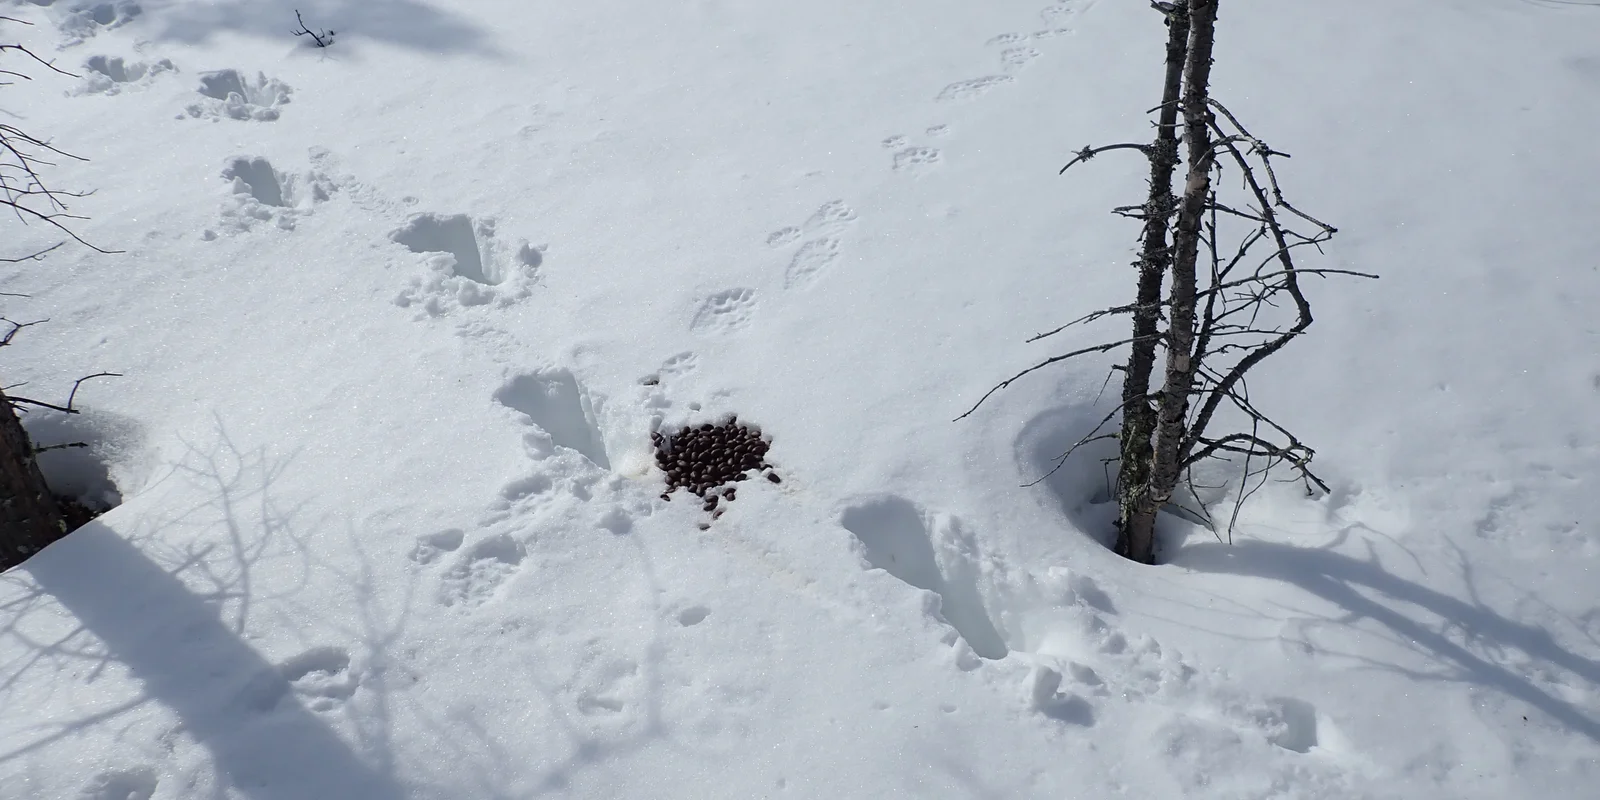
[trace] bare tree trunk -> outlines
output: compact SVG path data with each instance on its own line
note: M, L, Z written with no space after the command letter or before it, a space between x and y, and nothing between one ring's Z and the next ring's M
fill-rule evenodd
M0 390L0 571L17 565L65 534L66 526L60 507L48 488L38 467L33 446L21 424L9 399Z
M1141 485L1121 489L1118 553L1141 563L1154 563L1154 537L1157 512L1170 499L1181 477L1189 398L1194 387L1196 366L1192 359L1195 341L1197 267L1202 225L1210 196L1212 157L1208 90L1217 0L1186 0L1186 13L1181 6L1169 18L1184 14L1188 37L1185 59L1182 103L1187 173L1183 197L1177 211L1171 260L1172 284L1168 299L1167 358L1162 389L1153 415L1154 439L1147 480ZM1125 440L1123 468L1128 466ZM1124 436L1129 434L1125 415Z
M1151 169L1144 221L1130 355L1124 371L1119 472L1117 481L1118 509L1116 553L1149 563L1154 517L1139 513L1147 505L1157 416L1150 397L1161 314L1161 294L1164 277L1173 256L1167 240L1167 226L1174 210L1173 177L1179 160L1177 134L1179 105L1190 27L1187 7L1179 4L1167 16L1169 35L1166 50L1166 68L1155 142L1148 156Z

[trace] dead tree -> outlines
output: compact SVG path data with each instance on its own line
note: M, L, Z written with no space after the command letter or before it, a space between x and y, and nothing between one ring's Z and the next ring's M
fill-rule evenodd
M1121 143L1081 149L1061 172L1109 151L1131 150L1144 154L1151 168L1146 202L1113 210L1142 224L1136 296L1132 304L1097 311L1029 339L1033 343L1074 326L1124 314L1133 317L1132 336L1047 358L989 390L963 417L999 390L1026 375L1060 361L1129 345L1123 372L1122 400L1097 426L1058 458L1057 468L1083 444L1109 438L1118 440L1116 552L1132 560L1154 564L1157 515L1192 478L1195 465L1212 458L1243 463L1229 531L1242 503L1274 467L1288 466L1309 490L1327 488L1308 468L1314 451L1250 403L1245 374L1307 330L1314 317L1299 284L1301 276L1339 274L1376 277L1347 270L1298 268L1293 251L1326 242L1337 230L1299 211L1282 197L1272 159L1288 157L1255 137L1209 93L1217 0L1152 2L1169 27L1164 78L1153 143ZM1227 172L1236 173L1244 202L1223 202L1215 189ZM1214 435L1220 414L1245 429ZM1174 176L1181 165L1185 177L1181 195L1174 195ZM1166 353L1160 383L1154 386L1158 350ZM1283 307L1292 307L1292 319L1279 319ZM1121 416L1117 433L1102 432Z
M16 565L67 533L70 521L60 499L51 492L36 461L39 452L24 430L17 411L33 408L61 413L79 413L72 407L78 387L87 377L77 381L64 406L8 394L7 388L0 388L0 571ZM13 264L40 260L70 240L104 253L112 252L88 244L71 230L69 222L83 218L70 214L66 201L86 194L51 189L38 171L54 165L53 158L80 159L10 124L0 122L0 208L22 224L42 224L67 238L20 256L0 257L0 262ZM17 57L54 72L69 75L19 44L2 44L0 56ZM38 322L18 323L0 316L0 323L10 327L0 332L0 349L12 345L17 334ZM29 74L0 66L0 85L8 85L11 80L29 80ZM3 21L28 23L2 16ZM0 295L12 299L21 295L7 294Z

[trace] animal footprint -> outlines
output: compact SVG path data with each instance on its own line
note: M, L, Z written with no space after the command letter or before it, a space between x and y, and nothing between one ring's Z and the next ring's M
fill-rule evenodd
M150 800L158 786L155 771L148 767L108 770L95 775L79 793L76 800Z
M625 711L638 692L639 666L630 659L620 659L599 665L581 681L582 688L579 692L576 704L579 711L587 716L608 716Z
M1014 33L1004 33L991 38L987 43L989 46L1004 45L1014 45L1026 40L1027 36L1022 34Z
M524 415L547 436L549 445L574 450L602 469L611 469L603 435L597 423L597 402L589 396L571 372L565 369L552 369L516 376L495 392L494 399L499 403ZM537 457L547 456L546 447L542 442L531 454Z
M839 523L860 541L869 566L881 569L910 586L936 593L940 599L938 611L975 653L988 659L1004 658L1009 649L985 607L977 584L979 572L975 544L953 516L929 513L903 497L887 495L862 500L845 509Z
M802 236L802 232L800 228L793 226L786 226L775 231L770 234L765 242L771 247L781 247L792 243L798 240Z
M907 140L905 136L896 135L885 138L881 142L881 146L887 149L895 149L903 147L907 144Z
M58 29L64 37L63 47L80 44L102 31L118 28L141 16L142 8L133 0L118 0L114 2L103 2L91 5L86 5L70 11L58 23ZM50 5L53 0L31 0L36 5Z
M1030 47L1014 47L1005 49L1001 54L1001 61L1003 68L1009 71L1019 70L1041 55L1040 51Z
M460 561L442 575L439 598L442 605L472 607L480 606L491 600L498 587L517 570L526 555L525 547L509 535L502 533L486 538L473 545Z
M957 102L970 100L982 96L997 87L1014 81L1013 77L1005 75L994 75L948 84L934 99L941 102Z
M352 696L359 685L359 678L351 670L351 656L342 647L317 647L290 659L280 666L282 676L303 705L313 711L330 711Z
M704 299L689 325L693 331L700 333L729 333L743 328L751 322L756 305L755 290L747 288L737 288L719 292Z
M446 555L455 551L463 544L464 532L459 529L446 529L417 537L414 547L409 557L415 563L422 565L433 564Z
M842 200L835 200L822 204L805 223L805 230L812 231L825 229L852 222L858 217L853 209Z
M1045 30L1037 31L1032 34L1033 38L1037 40L1043 40L1065 36L1072 34L1072 30L1068 28L1057 28Z
M405 307L418 303L431 315L443 314L446 300L453 300L461 306L492 304L506 305L529 296L543 261L543 249L522 241L511 251L496 237L496 221L492 218L475 219L463 214L422 213L413 215L406 225L390 233L390 239L415 253L427 256L427 274L396 298L396 304Z
M951 132L949 126L944 124L938 124L927 128L925 132L929 137L942 137L947 135Z
M191 118L226 119L245 121L272 121L280 118L280 107L290 102L292 88L278 80L268 78L261 72L253 82L235 69L225 69L201 74L198 91L204 99L186 107L185 114L179 114L180 119L186 115Z
M169 59L161 59L153 63L137 62L127 62L121 57L98 55L89 58L85 64L85 74L79 87L71 93L78 95L94 94L115 95L128 88L143 86L161 73L176 71L174 64Z
M249 231L259 223L266 222L284 230L293 230L299 217L309 214L314 206L329 199L335 188L331 180L317 171L296 175L280 172L266 158L242 156L231 158L221 176L230 183L231 197L223 212L223 227L233 233Z
M912 174L918 174L927 170L940 163L942 156L941 151L935 148L918 146L904 149L894 154L892 169L897 172Z
M837 259L842 239L834 234L806 242L798 249L791 259L785 275L785 288L796 288L813 283L821 272Z

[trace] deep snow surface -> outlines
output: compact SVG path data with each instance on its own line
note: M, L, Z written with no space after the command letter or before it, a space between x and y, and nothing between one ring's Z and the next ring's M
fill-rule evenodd
M1318 265L1384 275L1312 283L1319 323L1251 382L1252 396L1313 446L1333 494L1313 500L1276 485L1251 497L1230 546L1174 517L1159 568L1112 557L1095 452L1026 489L1107 407L1109 354L1038 373L952 424L989 386L1042 357L1124 335L1121 319L1028 345L1026 336L1130 297L1135 227L1107 210L1142 197L1143 164L1113 156L1055 175L1077 147L1148 136L1165 32L1147 3L1125 0L555 2L378 0L34 0L6 5L0 40L22 42L73 71L0 88L4 118L89 159L47 173L61 188L92 189L79 231L118 256L65 247L42 262L0 266L5 316L49 319L4 350L4 380L47 398L100 369L126 375L84 385L81 417L27 419L41 444L84 438L93 449L49 454L58 483L123 504L0 579L0 798L656 798L1588 798L1600 780L1600 500L1600 191L1600 8L1534 0L1223 0L1214 87L1256 133L1293 156L1280 171L1296 202L1342 230ZM681 496L663 503L647 433L735 413L770 436L783 484L752 483L715 523ZM3 256L52 241L43 229L7 223ZM336 42L324 51L290 35L295 7Z

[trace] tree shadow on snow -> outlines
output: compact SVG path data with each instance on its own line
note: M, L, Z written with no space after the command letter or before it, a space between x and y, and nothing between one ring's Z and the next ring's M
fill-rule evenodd
M1395 575L1382 565L1375 554L1360 559L1334 551L1348 539L1348 529L1328 547L1315 548L1252 540L1230 545L1206 543L1187 546L1173 556L1172 564L1206 572L1242 575L1275 580L1296 586L1344 610L1343 616L1306 621L1370 636L1376 624L1389 643L1416 652L1430 668L1420 668L1370 655L1332 652L1305 641L1307 647L1365 662L1370 667L1400 673L1417 680L1467 683L1522 701L1566 727L1600 743L1600 721L1531 681L1519 663L1533 663L1557 670L1583 684L1587 694L1600 693L1600 662L1568 650L1546 628L1506 618L1480 599L1479 580L1472 565L1464 557L1457 559L1464 600Z
M501 55L484 30L461 16L421 0L327 0L313 5L285 0L222 0L206 4L178 3L167 0L145 0L146 13L157 38L193 44L207 41L222 32L295 42L289 33L296 28L295 9L304 11L306 25L315 30L331 30L339 34L334 41L342 43L345 36L374 40L415 50L439 53L467 53L488 56Z
M289 462L237 448L218 421L216 445L190 449L162 480L187 480L206 501L167 517L141 519L120 527L133 532L127 537L98 520L87 524L0 579L0 652L17 655L0 664L0 706L20 710L50 697L14 696L16 692L90 687L87 697L106 697L108 689L95 685L107 667L126 672L143 690L135 696L114 698L75 719L52 718L36 727L29 740L0 750L0 765L52 747L72 747L81 734L155 702L178 718L177 733L208 750L220 797L228 786L238 796L261 800L319 797L382 800L404 796L383 753L376 754L374 766L301 700L292 682L312 671L335 673L348 666L349 652L335 647L312 648L282 664L271 663L243 638L252 605L263 594L250 575L261 560L299 560L304 572L313 568L306 549L293 533L298 510L277 505L271 486ZM367 744L386 741L363 730L356 733ZM274 595L290 597L298 586L275 587ZM363 717L382 723L383 714Z

